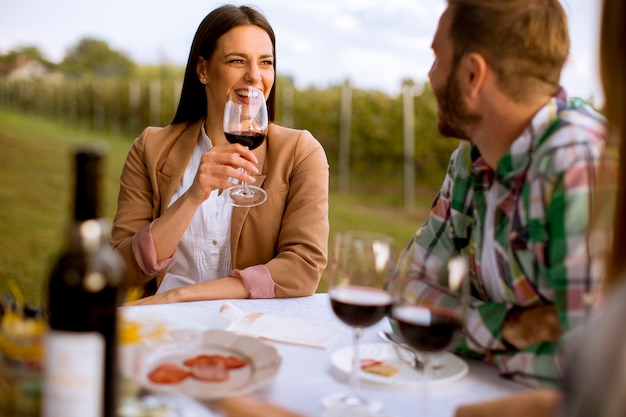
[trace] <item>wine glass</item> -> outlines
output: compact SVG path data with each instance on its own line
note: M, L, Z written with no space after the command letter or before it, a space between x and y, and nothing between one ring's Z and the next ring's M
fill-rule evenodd
M262 144L266 137L268 126L268 114L264 95L260 90L253 87L231 88L227 98L224 111L223 127L226 138L230 143L239 143L253 150ZM224 199L230 204L237 207L251 207L259 205L266 201L267 195L265 191L259 187L243 183L224 190L222 194Z
M332 394L323 398L321 403L326 407L345 408L347 413L354 411L376 412L383 408L380 401L364 398L359 393L361 365L359 347L359 342L363 329L375 325L388 314L393 300L391 293L386 290L386 280L389 273L393 270L396 257L393 239L385 235L359 231L351 231L337 234L333 238L327 278L328 293L333 312L341 321L353 329L353 353L350 377L350 392L344 393Z
M413 239L399 257L392 285L394 296L394 301L391 311L391 323L403 341L421 354L424 365L421 394L422 411L420 416L428 417L428 392L433 366L432 356L440 354L453 347L465 327L466 314L470 299L470 286L467 259L461 256L450 259L447 264L447 273L441 274L435 279L425 275L422 260L423 251Z

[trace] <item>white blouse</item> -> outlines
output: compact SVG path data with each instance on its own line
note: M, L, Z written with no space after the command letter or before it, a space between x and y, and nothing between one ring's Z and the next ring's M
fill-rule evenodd
M227 276L231 273L232 267L230 244L231 221L233 207L229 204L219 195L219 190L214 190L207 199L200 205L189 224L180 241L173 259L163 280L159 286L157 293L161 293L176 287L213 280ZM169 203L168 208L190 188L194 180L200 164L202 155L211 149L212 143L205 132L204 123L192 156L181 180Z

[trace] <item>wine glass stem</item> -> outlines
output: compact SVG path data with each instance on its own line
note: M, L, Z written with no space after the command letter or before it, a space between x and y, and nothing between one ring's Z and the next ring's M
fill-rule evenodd
M244 180L240 181L241 186L243 189L244 195L248 195L249 190L248 189L248 185ZM240 169L243 174L248 175L247 171L245 169L241 168Z
M361 364L359 347L362 329L358 327L354 329L353 340L353 362L352 371L350 377L350 389L352 394L355 398L359 398L360 382L360 370Z
M421 405L421 417L429 417L429 399L430 381L432 377L432 372L433 370L431 356L427 353L422 353L423 365L423 374L421 383L422 387L420 395Z

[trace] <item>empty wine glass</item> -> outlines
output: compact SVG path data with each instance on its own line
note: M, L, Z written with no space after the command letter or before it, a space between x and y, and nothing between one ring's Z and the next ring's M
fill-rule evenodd
M266 137L268 126L268 114L264 95L261 90L251 87L233 88L229 93L225 104L223 126L226 139L231 143L239 143L253 150L262 144ZM239 207L251 207L259 205L266 201L267 195L264 190L256 186L252 186L243 182L239 185L233 186L223 191L223 197L229 204Z
M393 270L395 259L395 246L392 238L384 235L367 232L352 231L336 234L333 238L327 278L329 298L334 314L344 323L353 329L353 352L350 379L350 392L344 393L332 394L323 398L322 402L324 406L345 408L346 412L360 410L368 412L376 412L382 409L382 403L376 400L363 398L359 393L361 365L359 347L359 342L363 329L375 325L388 314L393 300L385 285L389 273Z
M447 264L448 272L436 278L426 276L420 255L422 252L414 239L399 257L393 284L394 302L391 311L392 323L403 341L421 354L424 365L424 373L421 393L422 411L419 416L428 417L428 390L432 373L432 355L441 353L453 347L465 326L466 313L470 297L470 287L467 260L464 256L452 258Z

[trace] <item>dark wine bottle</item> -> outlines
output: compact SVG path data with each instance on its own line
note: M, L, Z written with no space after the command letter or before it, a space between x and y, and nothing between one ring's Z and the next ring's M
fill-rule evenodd
M99 210L103 160L106 153L103 147L83 146L74 151L74 192L73 217L68 227L65 246L54 263L49 277L47 307L49 329L45 338L44 357L42 417L115 417L117 405L117 363L116 359L117 341L117 310L124 269L123 261L110 245L109 240L110 227L106 219L100 217Z

